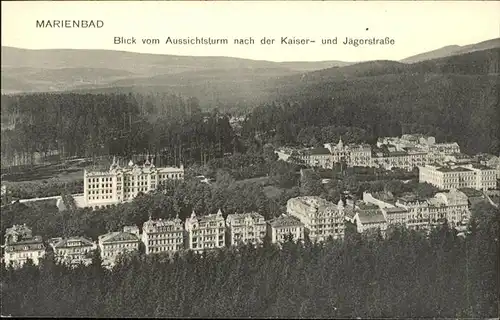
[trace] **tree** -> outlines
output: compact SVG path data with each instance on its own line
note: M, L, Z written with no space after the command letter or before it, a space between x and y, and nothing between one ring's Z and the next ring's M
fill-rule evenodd
M320 176L312 170L301 170L300 187L300 194L304 196L319 196L323 191L323 189Z

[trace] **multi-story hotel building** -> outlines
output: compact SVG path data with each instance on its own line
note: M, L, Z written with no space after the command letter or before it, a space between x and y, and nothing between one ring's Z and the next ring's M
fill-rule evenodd
M305 229L311 241L316 242L325 241L330 236L334 239L342 239L344 236L344 223L343 204L340 200L338 206L322 198L315 196L307 196L305 197L298 197L289 199L287 203L287 214L296 218L303 223Z
M408 212L406 221L406 225L409 229L420 230L428 230L430 226L429 204L426 199L421 199L413 195L407 195L397 199L396 206L404 209Z
M267 227L266 222L263 216L255 212L249 212L251 213L229 214L226 219L226 224L230 241L230 245L234 246L240 244L240 243L257 245L262 243L266 235Z
M381 208L383 214L387 221L388 225L400 224L413 229L421 229L428 230L432 227L440 225L446 221L452 227L466 224L470 217L469 204L467 195L463 192L452 188L449 192L440 192L428 199L419 199L410 195L391 201L379 199L378 197L366 192L363 194L363 202L374 204Z
M287 148L289 149L282 149L275 152L278 154L278 158L282 160L287 161L298 164L301 164L313 167L329 168L333 168L333 159L328 149L324 148L311 148L299 150L293 149Z
M443 190L466 188L471 188L481 190L496 189L496 173L495 169L487 167L483 165L473 164L465 164L460 166L454 165L442 166L430 165L419 167L419 182L427 182Z
M113 159L113 163L110 167L109 171L92 171L84 170L84 192L85 206L95 208L106 207L128 201L134 199L140 192L145 193L154 190L163 182L169 180L182 180L184 177L184 169L182 163L179 168L175 167L169 167L157 168L147 160L144 165L139 166L129 162L128 167L122 168Z
M45 246L41 237L42 236L33 236L31 230L25 225L15 225L6 229L5 238L4 261L7 266L12 263L12 266L16 268L21 267L30 259L34 265L38 265L41 258L45 257Z
M406 226L406 224L408 216L408 212L406 209L398 207L393 207L388 206L384 207L381 207L382 214L383 214L386 220L388 225L397 225Z
M357 166L370 166L371 164L372 151L370 145L366 144L359 144L361 145L352 144L344 145L341 137L336 145L330 143L324 144L324 147L328 149L331 154L333 163L338 163L345 162L348 166L352 167Z
M405 134L400 137L389 137L379 138L376 145L382 150L376 151L372 162L372 166L379 167L389 170L394 167L405 169L409 171L416 167L423 166L429 163L440 162L444 161L447 155L456 154L460 153L460 147L456 142L448 143L436 143L435 137L418 134Z
M287 148L280 149L275 152L280 160L307 165L312 167L333 168L334 163L344 163L348 166L370 166L371 162L371 147L365 144L359 145L352 144L344 145L341 138L336 145L328 143L322 148L297 149Z
M282 243L286 240L287 236L292 236L292 241L300 241L304 240L304 225L301 221L294 217L286 215L281 215L281 216L269 221L268 220L267 232L270 238L272 243Z
M468 197L462 192L452 188L450 191L437 193L434 197L428 200L429 204L429 214L430 222L432 226L438 225L444 223L445 221L453 227L467 224L470 218L470 214L468 202Z
M178 216L174 219L164 220L160 219L156 220L151 220L151 218L143 224L142 235L142 240L144 244L146 254L164 252L172 253L184 249L184 231L181 219Z
M112 232L102 235L98 236L98 245L100 252L101 258L103 262L103 266L110 267L114 266L116 259L118 256L127 252L131 252L138 251L141 242L138 234L138 227L124 227L124 232Z
M185 223L186 241L187 248L198 253L202 252L203 250L221 248L225 246L225 234L226 228L224 219L220 208L217 213L204 216L197 217L194 211L192 213L190 217L186 219Z
M426 163L428 156L427 152L411 149L412 150L398 151L376 151L372 159L371 167L377 167L382 168L386 170L390 170L394 168L400 168L409 171L413 170L413 168L423 165Z
M341 138L337 144L328 143L324 144L324 148L296 149L289 148L277 150L278 157L282 160L315 167L332 168L335 163L345 163L348 167L361 166L382 168L388 170L395 168L400 168L410 171L417 167L436 162L442 162L454 155L452 158L460 158L460 161L465 161L463 156L460 155L460 147L456 142L450 143L435 143L435 138L422 135L404 135L400 138L394 137L378 138L377 147L373 151L370 145L364 144L357 145L355 144L344 145Z
M59 263L63 263L71 265L77 265L79 264L90 265L92 261L92 252L97 249L97 244L86 238L82 237L71 237L69 238L54 238L49 240L49 244L52 248L54 253L54 257Z
M354 220L355 220L356 228L359 233L371 232L379 230L384 237L385 235L388 224L386 218L380 208L375 207L373 210L368 210L365 208L362 210L357 210Z
M455 142L443 143L436 143L435 137L423 135L424 134L404 134L400 137L383 137L378 139L377 143L377 147L380 147L384 145L391 145L395 147L398 151L402 151L406 148L417 148L425 151L434 153L437 155L443 155L455 153L460 153L460 149L459 145Z

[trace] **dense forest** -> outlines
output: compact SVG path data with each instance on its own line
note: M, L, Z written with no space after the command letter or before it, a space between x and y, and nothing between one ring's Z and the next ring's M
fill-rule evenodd
M244 127L246 134L255 134L280 144L294 144L299 143L318 146L324 143L337 141L340 135L349 142L374 142L380 136L396 136L406 133L421 133L435 136L438 142L457 141L465 153L473 154L483 152L496 154L500 153L500 105L498 99L499 89L497 76L442 75L404 75L389 74L383 76L331 81L305 83L289 93L281 93L287 98L273 104L267 104L254 109Z
M202 163L229 153L243 152L254 143L258 148L268 142L278 145L297 145L318 146L324 143L337 141L341 135L347 143L374 142L380 136L396 136L405 133L421 133L435 136L438 142L456 141L467 154L486 152L496 154L500 153L500 106L498 99L497 63L493 56L495 50L409 65L392 62L371 62L305 74L303 78L286 77L282 80L268 84L276 94L261 106L238 104L239 114L246 113L246 119L242 124L241 136L231 127L229 114L214 109L208 112L196 99L166 93L104 93L98 94L52 93L2 95L2 160L13 162L13 158L22 159L21 163L30 163L35 153L49 155L55 152L63 157L86 157L108 155L129 155L146 152L161 154L169 163ZM228 110L227 102L221 100L220 106ZM479 60L472 63L474 56Z
M194 160L205 161L214 157L221 157L224 153L238 151L239 145L230 125L228 116L215 110L211 112L202 112L197 100L193 98L185 99L175 95L159 94L142 95L138 94L57 94L41 93L10 96L2 95L2 157L12 158L17 154L29 160L35 152L47 154L54 150L63 157L87 157L107 155L129 155L141 153L163 154L165 161L178 164L181 160L187 163Z
M91 266L71 269L55 264L50 256L37 268L29 264L18 270L2 267L2 314L16 316L29 316L152 317L266 317L289 318L386 318L390 317L413 318L419 317L440 318L489 318L498 316L499 265L498 260L499 248L498 237L500 212L487 205L474 209L469 236L463 239L445 225L433 231L428 237L416 232L395 228L386 239L379 237L366 237L349 233L343 242L330 240L323 244L296 244L289 240L280 249L266 242L262 248L243 247L238 250L226 249L201 255L186 253L177 254L171 259L162 255L141 256L136 254L123 257L112 271L102 269L97 254Z

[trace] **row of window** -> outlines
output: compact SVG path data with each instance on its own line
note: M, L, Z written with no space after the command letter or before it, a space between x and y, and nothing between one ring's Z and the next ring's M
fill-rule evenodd
M181 238L177 238L175 239L157 240L153 241L153 240L148 241L148 245L151 246L155 245L159 245L183 243L183 239Z
M101 182L111 182L112 180L112 178L110 177L104 177L102 178L90 178L88 179L88 183Z
M146 229L145 233L147 234L148 238L158 238L171 237L182 236L182 232L183 230L182 226L176 225L178 226L165 226L157 227L154 229ZM157 234L150 234L152 233L159 233ZM167 234L165 236L165 233L169 233ZM181 230L181 232L177 231Z
M122 243L118 244L105 244L103 245L105 250L119 249L126 248L130 248L137 247L138 245L138 243Z
M100 184L89 184L87 187L90 189L95 189L110 188L114 185L110 183L102 183Z
M220 229L214 228L211 228L207 229L202 229L194 230L193 229L192 234L196 235L197 234L216 234L218 229L219 234L220 233L224 233L225 232L225 228L218 228ZM193 227L196 228L196 225ZM221 225L222 227L222 224Z
M214 236L206 236L202 237L192 237L192 242L197 242L198 240L203 241L211 241L216 240L216 237ZM223 240L224 239L224 235L219 235L218 238L219 240Z
M151 253L167 252L171 251L171 252L180 250L184 247L177 245L175 246L169 246L150 248L148 251Z
M211 243L207 244L200 243L199 246L197 243L193 243L192 245L192 249L196 249L211 248L216 248L215 243ZM225 245L224 242L219 242L217 247L223 247Z
M89 190L88 194L107 194L112 193L112 190L110 189L102 189L100 190Z
M113 198L112 195L105 195L101 196L91 196L87 198L90 200L98 200L111 199Z
M39 251L33 252L24 252L18 253L17 258L28 258L39 257L44 255L44 251ZM13 253L9 253L9 257L11 258L15 258L17 254Z

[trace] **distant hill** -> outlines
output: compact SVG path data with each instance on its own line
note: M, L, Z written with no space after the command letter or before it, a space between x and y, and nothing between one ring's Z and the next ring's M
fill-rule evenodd
M176 81L180 80L184 84L198 83L210 79L220 78L226 80L216 80L240 83L255 79L260 80L264 79L337 66L343 66L350 63L339 61L302 62L274 62L225 57L201 57L147 54L117 51L101 50L77 50L65 49L31 50L8 47L2 47L2 83L2 93L48 91L90 90L116 86L165 86L167 90L170 85L177 86Z
M267 93L269 101L277 101L293 105L284 118L295 119L293 130L299 132L301 127L346 126L368 127L378 134L390 134L384 130L391 125L402 128L408 132L416 131L435 135L440 140L457 141L466 153L484 152L499 153L500 122L498 122L500 58L500 48L496 48L456 55L409 64L391 61L372 61L280 78L268 85Z
M427 52L412 56L401 60L401 62L408 63L413 63L427 60L440 58L455 55L473 52L483 50L496 48L500 48L500 38L489 40L474 44L463 46L454 45L446 46L442 48Z
M73 91L82 92L173 92L188 96L197 97L203 105L209 107L223 104L236 105L242 104L246 107L289 96L300 95L321 94L309 89L328 83L348 83L356 86L360 81L372 83L374 88L378 87L377 82L397 75L404 76L405 81L428 81L423 79L445 78L447 74L476 76L481 75L496 76L499 72L499 61L500 49L490 49L409 64L393 61L382 60L357 63L342 67L335 67L309 72L298 72L284 68L252 69L217 69L185 72L172 75L161 75L150 77L140 77L120 79L100 86L84 84L75 87Z
M293 138L309 128L350 127L365 130L373 137L404 132L421 132L435 135L439 141L457 141L465 152L488 152L496 154L500 151L499 146L498 98L499 94L500 48L492 48L410 63L383 60L364 62L309 71L297 70L306 67L308 63L280 63L229 58L156 56L104 51L84 51L103 60L92 60L79 51L74 52L81 60L56 50L54 54L68 61L62 62L52 57L47 61L34 61L37 52L27 50L18 54L35 55L13 65L20 57L12 56L2 62L2 80L2 89L13 91L41 90L44 86L52 91L72 91L88 93L106 92L121 93L138 92L165 93L198 98L200 107L207 108L217 106L220 110L246 113L255 107L255 127L248 132L262 131L258 124L264 124L271 135L279 131L281 141L293 142ZM2 117L7 124L17 117L16 104L11 102L10 108L3 108ZM164 110L167 104L159 98L147 106L152 110ZM138 58L133 62L123 63L130 57ZM97 66L98 61L106 61L107 65ZM36 66L45 63L52 68ZM162 68L170 72L156 72ZM152 118L157 118L157 114L151 113ZM96 97L82 98L88 101ZM288 126L279 128L285 122Z

